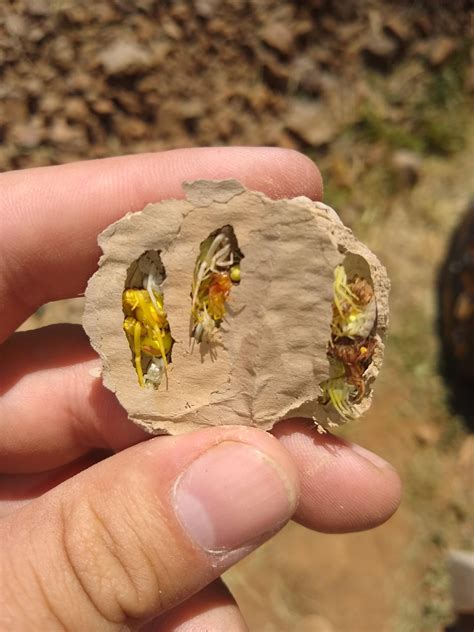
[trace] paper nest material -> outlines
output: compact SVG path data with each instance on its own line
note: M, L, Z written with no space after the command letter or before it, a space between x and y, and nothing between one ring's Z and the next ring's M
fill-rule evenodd
M389 282L384 268L375 256L342 223L334 210L324 204L302 197L273 201L261 193L247 190L236 180L200 181L183 184L187 197L183 200L169 200L147 206L140 212L128 214L101 233L98 241L103 252L98 269L87 286L84 326L103 363L102 379L106 387L115 393L131 420L152 433L179 434L205 426L244 424L268 430L280 419L296 416L310 417L322 428L345 422L331 404L320 404L321 384L329 377L328 344L331 329L334 269L343 263L348 275L357 273L369 279L375 294L377 313L373 334L377 344L372 360L364 375L367 386L362 401L355 406L356 417L366 411L371 403L373 382L381 365L384 347L383 339L388 323L388 300ZM155 390L139 386L130 347L123 329L122 295L130 267L145 251L159 251L167 276L162 286L165 306L174 342L167 380ZM225 225L232 226L244 257L241 262L241 283L232 289L216 344L190 344L191 289L195 264L200 245L213 231Z

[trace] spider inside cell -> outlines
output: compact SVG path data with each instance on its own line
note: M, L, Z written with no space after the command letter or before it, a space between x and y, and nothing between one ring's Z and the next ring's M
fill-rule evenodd
M333 315L331 325L331 334L327 352L330 365L330 377L320 384L322 392L318 402L324 405L331 404L343 419L352 419L355 415L354 406L361 402L366 392L366 382L365 373L371 363L376 347L376 340L373 334L376 318L376 303L373 289L369 282L359 275L354 275L349 281L344 266L338 265L334 272L333 295Z

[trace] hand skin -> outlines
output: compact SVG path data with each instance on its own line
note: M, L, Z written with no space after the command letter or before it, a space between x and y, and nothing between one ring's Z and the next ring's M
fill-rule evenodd
M147 202L182 196L181 181L199 178L219 179L231 177L274 198L304 195L316 200L322 198L321 176L312 162L298 152L272 148L209 148L129 156L0 174L0 303L3 307L0 323L0 562L0 631L46 630L108 631L137 630L172 632L208 629L241 631L248 629L232 597L218 578L225 570L267 540L291 518L316 531L339 533L373 528L388 519L400 502L400 480L392 467L376 455L328 434L320 435L303 419L285 420L270 434L251 428L232 426L204 430L181 436L150 438L127 420L125 412L90 370L99 364L80 326L57 325L23 333L12 333L19 324L45 302L81 294L98 261L97 233L128 211L141 209Z

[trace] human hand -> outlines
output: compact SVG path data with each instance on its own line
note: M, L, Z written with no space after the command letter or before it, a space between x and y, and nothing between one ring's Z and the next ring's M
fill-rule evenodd
M91 371L100 364L80 326L58 325L28 332L12 333L23 320L45 302L81 294L98 261L97 233L128 211L141 209L147 202L182 196L182 180L236 178L249 187L273 197L307 196L319 200L322 189L319 172L307 158L293 151L265 148L216 148L187 150L123 157L0 174L0 303L3 307L0 325L0 429L0 629L5 630L133 630L146 624L146 630L246 630L238 608L217 577L259 545L292 518L312 529L328 532L344 532L371 528L383 522L395 511L400 499L400 481L394 470L379 457L331 435L319 435L310 422L295 419L280 423L271 434L252 428L233 426L208 429L181 436L151 438L127 420L124 410Z

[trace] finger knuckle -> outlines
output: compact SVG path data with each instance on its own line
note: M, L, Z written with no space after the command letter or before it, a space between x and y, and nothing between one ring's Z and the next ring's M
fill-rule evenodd
M89 499L69 511L63 512L63 537L65 553L72 573L83 593L94 608L107 622L120 623L129 618L139 618L164 609L162 586L167 583L169 576L166 566L156 553L155 547L151 555L147 537L143 533L147 528L140 513L130 508L126 503L113 507L113 511L108 511L107 504L99 506Z
M47 629L52 631L62 631L67 629L62 616L61 610L44 573L42 572L34 551L29 551L30 555L18 555L18 549L10 539L11 533L8 529L0 534L0 539L5 546L0 557L0 629L6 631L38 629ZM28 595L28 608L25 607L25 595Z

